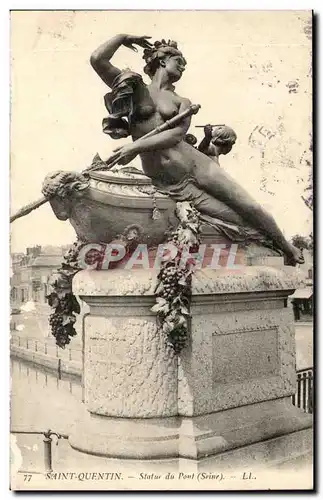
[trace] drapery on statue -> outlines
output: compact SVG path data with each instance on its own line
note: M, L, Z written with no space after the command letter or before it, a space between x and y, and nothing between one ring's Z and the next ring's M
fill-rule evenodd
M191 104L189 100L176 94L174 85L181 77L187 63L176 42L163 40L150 44L148 36L135 36L119 34L100 46L91 56L91 65L104 82L111 88L112 92L105 96L105 102L110 116L102 122L104 131L114 138L132 136L133 142L116 149L109 162L124 165L139 155L141 159L144 173L149 177L158 190L169 195L176 201L190 201L203 216L219 218L219 213L223 212L227 221L234 224L250 226L272 240L276 248L282 251L292 265L303 262L302 252L287 241L271 215L264 210L246 191L219 166L216 153L212 159L186 142L185 138L192 118L188 117L175 127L148 138L141 138L146 134L169 119L189 108ZM143 58L146 64L143 71L152 79L149 85L144 84L141 76L128 70L122 71L111 64L111 58L122 45L137 51L136 45L144 49Z

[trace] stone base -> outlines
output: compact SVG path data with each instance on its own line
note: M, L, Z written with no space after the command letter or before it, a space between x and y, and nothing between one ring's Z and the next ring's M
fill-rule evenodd
M213 465L222 464L227 467L236 462L242 466L283 462L290 457L302 457L311 454L311 434L312 418L292 405L291 396L296 393L295 344L292 313L285 305L287 297L298 287L298 277L293 269L250 266L231 269L201 269L194 274L192 282L191 314L188 344L178 356L167 346L151 309L155 303L156 269L116 270L77 273L73 283L74 292L89 304L90 312L84 323L84 410L69 438L72 447L85 453L122 460L189 462L195 464L210 459Z
M292 452L293 456L301 456L311 454L312 444L312 417L302 412L291 404L290 397L263 402L201 416L140 419L103 417L85 412L71 433L69 440L72 447L83 452L95 455L115 458L145 460L180 458L197 460L212 456L212 465L217 463L243 465L251 464L260 460L264 462L271 461L275 463L290 457ZM214 462L214 454L219 459Z

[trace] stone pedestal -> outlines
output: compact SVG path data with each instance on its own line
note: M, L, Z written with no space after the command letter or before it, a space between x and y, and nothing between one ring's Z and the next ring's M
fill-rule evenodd
M294 453L301 456L311 451L311 418L292 405L291 396L296 390L295 349L292 311L284 306L287 298L299 285L295 269L288 267L277 269L253 266L235 270L221 269L204 269L197 271L193 279L192 289L190 343L178 357L167 347L157 327L155 315L150 310L155 302L154 292L156 273L152 270L134 270L82 271L74 277L74 293L80 296L90 307L90 314L85 319L85 349L84 368L85 408L69 438L72 447L91 454L132 459L153 459L183 457L196 460L216 454L222 464L229 455L231 463L235 456L243 461L269 454L273 461L286 460L284 450L298 443ZM256 445L258 452L251 451Z

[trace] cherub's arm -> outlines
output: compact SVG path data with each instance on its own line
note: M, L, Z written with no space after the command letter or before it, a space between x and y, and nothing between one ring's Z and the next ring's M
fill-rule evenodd
M204 133L205 135L198 147L198 150L208 156L215 156L215 150L214 145L210 144L212 139L212 126L207 124L204 128Z

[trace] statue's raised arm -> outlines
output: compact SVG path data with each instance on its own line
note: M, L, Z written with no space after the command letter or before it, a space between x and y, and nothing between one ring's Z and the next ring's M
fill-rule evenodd
M105 83L110 87L112 87L113 82L117 76L121 73L121 70L112 65L110 61L117 50L123 45L136 52L138 51L135 45L137 45L143 48L148 48L152 45L148 42L149 36L135 36L123 34L119 34L109 40L98 47L92 54L90 58L90 62L93 68Z

